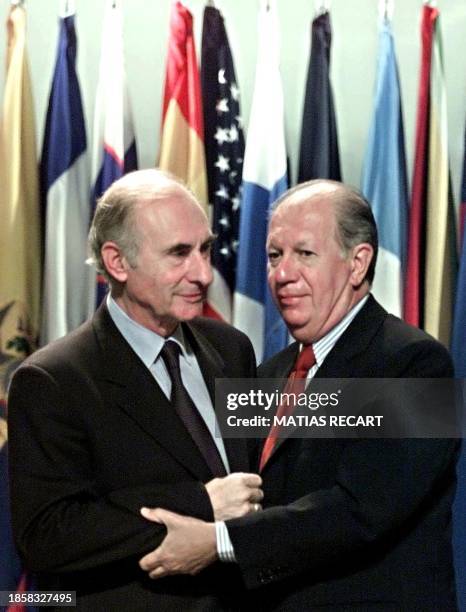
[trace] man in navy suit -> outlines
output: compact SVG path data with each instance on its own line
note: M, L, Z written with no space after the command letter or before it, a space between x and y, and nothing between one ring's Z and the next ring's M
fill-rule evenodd
M448 611L456 609L451 543L451 507L455 489L455 467L458 445L454 439L381 439L369 438L315 439L291 437L280 440L270 436L256 448L254 460L261 469L265 497L262 511L214 525L202 521L186 522L184 518L162 509L144 510L146 518L166 523L169 535L158 549L141 559L141 566L154 578L183 571L190 562L180 563L177 555L183 539L196 537L199 544L193 554L209 563L208 533L226 531L219 558L236 562L250 591L250 604L261 610L357 610ZM260 367L260 377L281 379L301 370L312 386L312 378L452 378L452 365L447 350L433 338L386 312L369 293L378 254L377 231L370 207L358 191L333 181L315 180L293 188L278 201L271 218L267 240L268 278L271 291L295 342Z
M98 204L90 232L93 261L110 282L111 291L90 322L34 354L16 371L9 393L9 437L13 533L27 569L36 572L39 589L76 591L79 610L216 610L236 608L243 586L236 567L216 563L198 575L151 581L138 565L138 558L154 549L164 539L165 528L142 517L140 506L158 505L208 521L229 519L259 509L261 477L250 472L244 441L223 440L215 436L216 416L213 407L215 378L255 376L255 362L252 347L245 335L223 323L199 317L207 289L212 280L210 253L213 238L205 213L190 192L174 178L154 169L128 174L109 188Z

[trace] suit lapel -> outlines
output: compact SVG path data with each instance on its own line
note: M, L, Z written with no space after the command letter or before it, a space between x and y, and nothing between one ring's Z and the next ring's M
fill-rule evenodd
M370 350L372 341L387 316L387 313L370 294L368 300L332 349L319 369L316 374L316 378L347 378L358 377L367 375L360 369L367 363L371 363Z
M385 320L387 313L370 294L368 300L349 326L338 340L317 371L314 378L351 378L364 375L360 371L361 361L370 361L369 354L371 341ZM283 357L279 359L274 376L286 378L289 374L297 356L298 348L297 343L282 351ZM293 430L287 428L288 435L279 439L264 469L265 471L276 453L289 438ZM312 380L307 388L311 392Z
M150 372L134 352L120 333L113 322L105 305L101 305L94 318L93 325L102 351L103 379L109 406L116 406L128 415L149 435L197 479L205 482L212 478L212 473L184 425Z
M196 356L214 408L215 410L215 380L221 378L226 378L227 376L225 361L221 355L209 341L196 329L195 324L184 323L182 328ZM223 440L228 459L231 472L249 470L249 464L246 443L244 439L240 439L224 438Z

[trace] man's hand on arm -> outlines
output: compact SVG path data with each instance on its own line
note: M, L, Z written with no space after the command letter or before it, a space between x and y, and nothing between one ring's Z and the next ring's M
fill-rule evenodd
M140 559L139 564L141 568L148 573L151 578L155 579L177 574L187 574L194 575L198 573L217 559L217 550L215 524L206 522L198 519L181 515L159 508L152 509L142 508L141 513L147 520L166 525L167 534L161 545Z
M261 509L260 503L264 495L260 488L262 484L262 479L258 474L248 473L234 473L222 478L216 478L212 480L205 485L214 511L214 517L216 521L225 521L233 518L237 518Z
M221 549L225 545L228 551L225 560L234 560L234 553L223 521L242 516L261 509L260 501L264 498L261 488L262 480L257 474L247 473L235 473L222 478L215 478L205 485L214 513L215 523L211 523L158 508L142 508L141 513L147 520L165 525L167 529L167 534L162 543L157 548L140 559L139 566L154 579L176 574L189 574L194 575L218 559L217 531L224 534Z

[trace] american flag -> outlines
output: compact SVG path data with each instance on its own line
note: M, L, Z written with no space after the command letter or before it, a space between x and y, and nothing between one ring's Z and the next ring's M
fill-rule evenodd
M233 61L223 18L219 10L208 5L204 11L202 42L201 80L202 86L205 139L209 202L212 206L213 217L212 222L213 231L218 237L213 249L212 260L214 271L214 281L209 291L205 314L228 321L232 320L232 296L235 287L241 190L244 149L244 141L240 111L240 98Z

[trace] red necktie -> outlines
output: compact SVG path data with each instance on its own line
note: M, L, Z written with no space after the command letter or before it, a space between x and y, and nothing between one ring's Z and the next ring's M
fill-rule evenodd
M304 392L308 372L311 367L316 364L316 360L312 346L312 344L304 347L299 354L283 391L284 394L289 393L298 394ZM262 451L259 470L261 471L269 459L273 451L280 433L280 425L273 425L266 440ZM276 413L276 417L288 416L292 414L295 407L294 403L286 401L279 406Z

